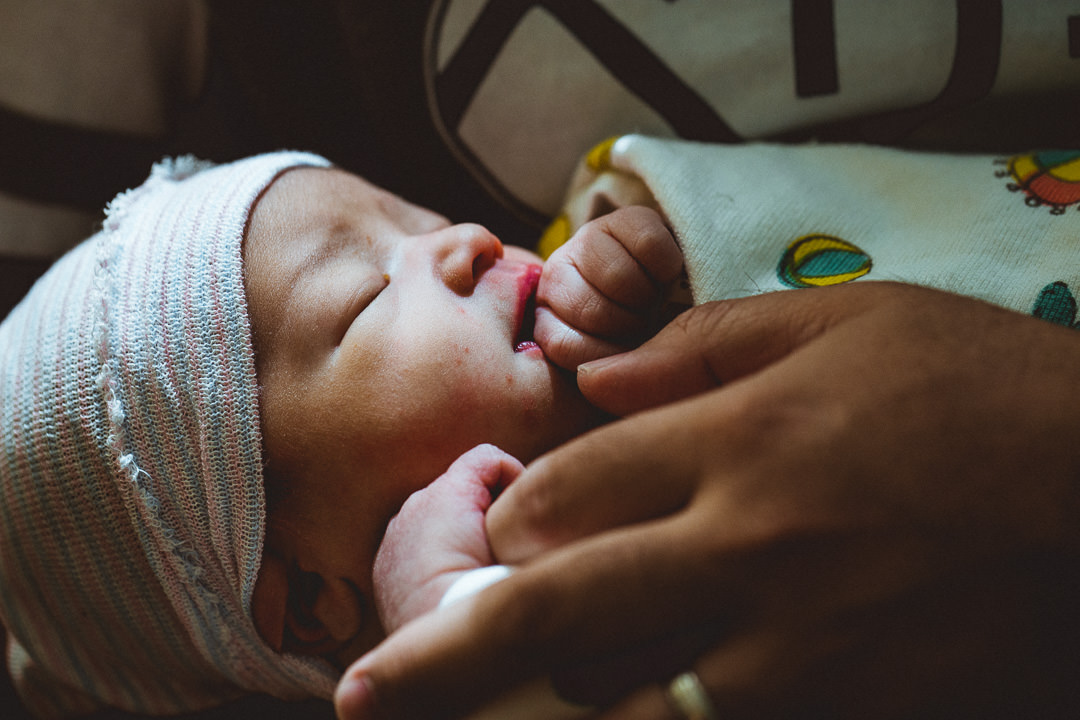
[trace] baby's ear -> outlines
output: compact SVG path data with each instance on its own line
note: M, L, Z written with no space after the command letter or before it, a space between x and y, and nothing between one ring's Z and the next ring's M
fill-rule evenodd
M282 652L285 619L289 594L288 572L286 564L277 554L264 551L262 562L254 587L251 604L251 612L256 629L264 641L277 652Z

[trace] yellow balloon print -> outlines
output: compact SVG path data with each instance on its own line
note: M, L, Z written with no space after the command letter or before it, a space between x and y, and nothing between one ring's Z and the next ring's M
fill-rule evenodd
M789 244L777 268L778 277L782 283L794 288L822 287L850 282L869 273L872 265L871 258L856 245L840 238L824 234L811 234L799 238Z
M596 172L600 172L609 168L611 159L611 151L614 144L621 136L612 136L595 145L587 154L585 158L585 163L588 168Z
M571 235L571 230L569 218L564 212L554 219L545 230L537 244L536 251L542 259L547 260L553 252L567 242Z

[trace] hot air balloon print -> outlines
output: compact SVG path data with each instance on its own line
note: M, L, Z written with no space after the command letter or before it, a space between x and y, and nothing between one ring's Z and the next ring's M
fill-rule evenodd
M872 262L870 256L854 244L843 239L828 234L812 234L801 237L790 243L777 268L778 277L783 284L793 288L821 287L849 282L870 273Z
M1032 207L1048 206L1052 214L1063 214L1068 206L1080 202L1080 150L1060 150L1056 151L1044 151L1019 155L996 162L1007 165L1007 169L996 172L999 177L1010 177L1013 181L1006 186L1013 192L1022 192L1025 196L1025 203Z

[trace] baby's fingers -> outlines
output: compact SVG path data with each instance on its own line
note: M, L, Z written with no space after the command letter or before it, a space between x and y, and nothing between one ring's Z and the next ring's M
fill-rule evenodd
M623 254L638 266L640 275L624 285L625 277L588 276L589 280L611 291L614 299L625 304L633 304L642 291L640 277L647 279L653 287L664 288L678 278L683 266L683 255L673 236L658 213L649 208L641 206L627 206L593 220L578 232L585 233L591 242L585 244L595 255L594 262L585 263L591 268L622 267L624 263Z
M591 221L579 229L572 239L553 254L545 266L538 291L538 304L551 308L564 322L588 334L614 341L633 339L640 340L643 333L650 330L656 312L662 305L670 285L679 275L682 267L682 255L672 236L656 212L644 207L627 207Z
M569 324L548 308L539 307L536 312L534 338L550 362L568 370L574 370L583 363L623 352L630 348L591 335Z
M498 492L512 482L524 469L523 464L511 455L491 444L481 444L469 450L453 462L444 474L431 485L450 484L463 487L472 486L485 489L487 494Z
M492 497L511 483L524 469L522 462L491 444L481 444L463 454L450 465L446 472L431 483L408 497L391 525L398 523L404 518L418 518L429 521L434 517L445 518L450 522L461 513L472 511L486 512L492 501Z
M582 278L598 292L614 302L631 309L646 309L658 294L660 288L673 280L681 267L681 255L677 255L678 265L670 277L655 276L635 256L634 251L648 255L657 254L651 251L654 245L667 242L674 246L674 242L654 212L645 208L636 207L623 209L596 219L581 227L570 241L551 257L557 260L560 254L564 254L569 265L579 272Z
M377 551L372 570L376 608L385 629L390 632L436 607L457 574L464 570L487 565L493 561L484 528L484 514L492 501L492 495L513 481L524 470L520 462L492 445L480 445L460 456L441 477L409 497L389 524Z
M594 538L548 556L467 600L410 623L346 671L336 697L339 717L354 720L381 718L457 718L530 679L582 659L648 645L692 625L712 608L712 595L701 592L700 568L686 568L706 564L702 556L687 555L673 536L679 533L675 523L661 523L627 536L622 532ZM628 629L620 625L629 616L640 620Z
M658 301L659 295L629 256L624 257L625 263L618 266L590 267L586 261L574 256L591 252L577 245L566 246L563 254L553 255L545 266L537 291L538 306L548 307L567 323L587 333L612 338L639 333L643 322L642 315L647 315L650 304ZM612 291L615 285L624 289L637 285L636 293ZM589 279L589 274L609 276L599 284Z

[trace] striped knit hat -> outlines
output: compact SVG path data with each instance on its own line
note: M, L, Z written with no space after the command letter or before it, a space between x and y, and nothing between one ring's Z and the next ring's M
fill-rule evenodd
M72 715L106 705L146 713L173 713L204 708L252 691L289 699L331 695L337 673L320 660L278 655L261 641L250 616L250 601L261 557L265 515L256 376L241 262L242 237L251 207L265 188L285 169L300 165L327 166L326 159L303 153L272 153L217 167L188 158L160 163L143 186L120 195L109 205L103 230L60 259L0 326L0 615L9 632L8 663L20 695L35 713L45 716Z

